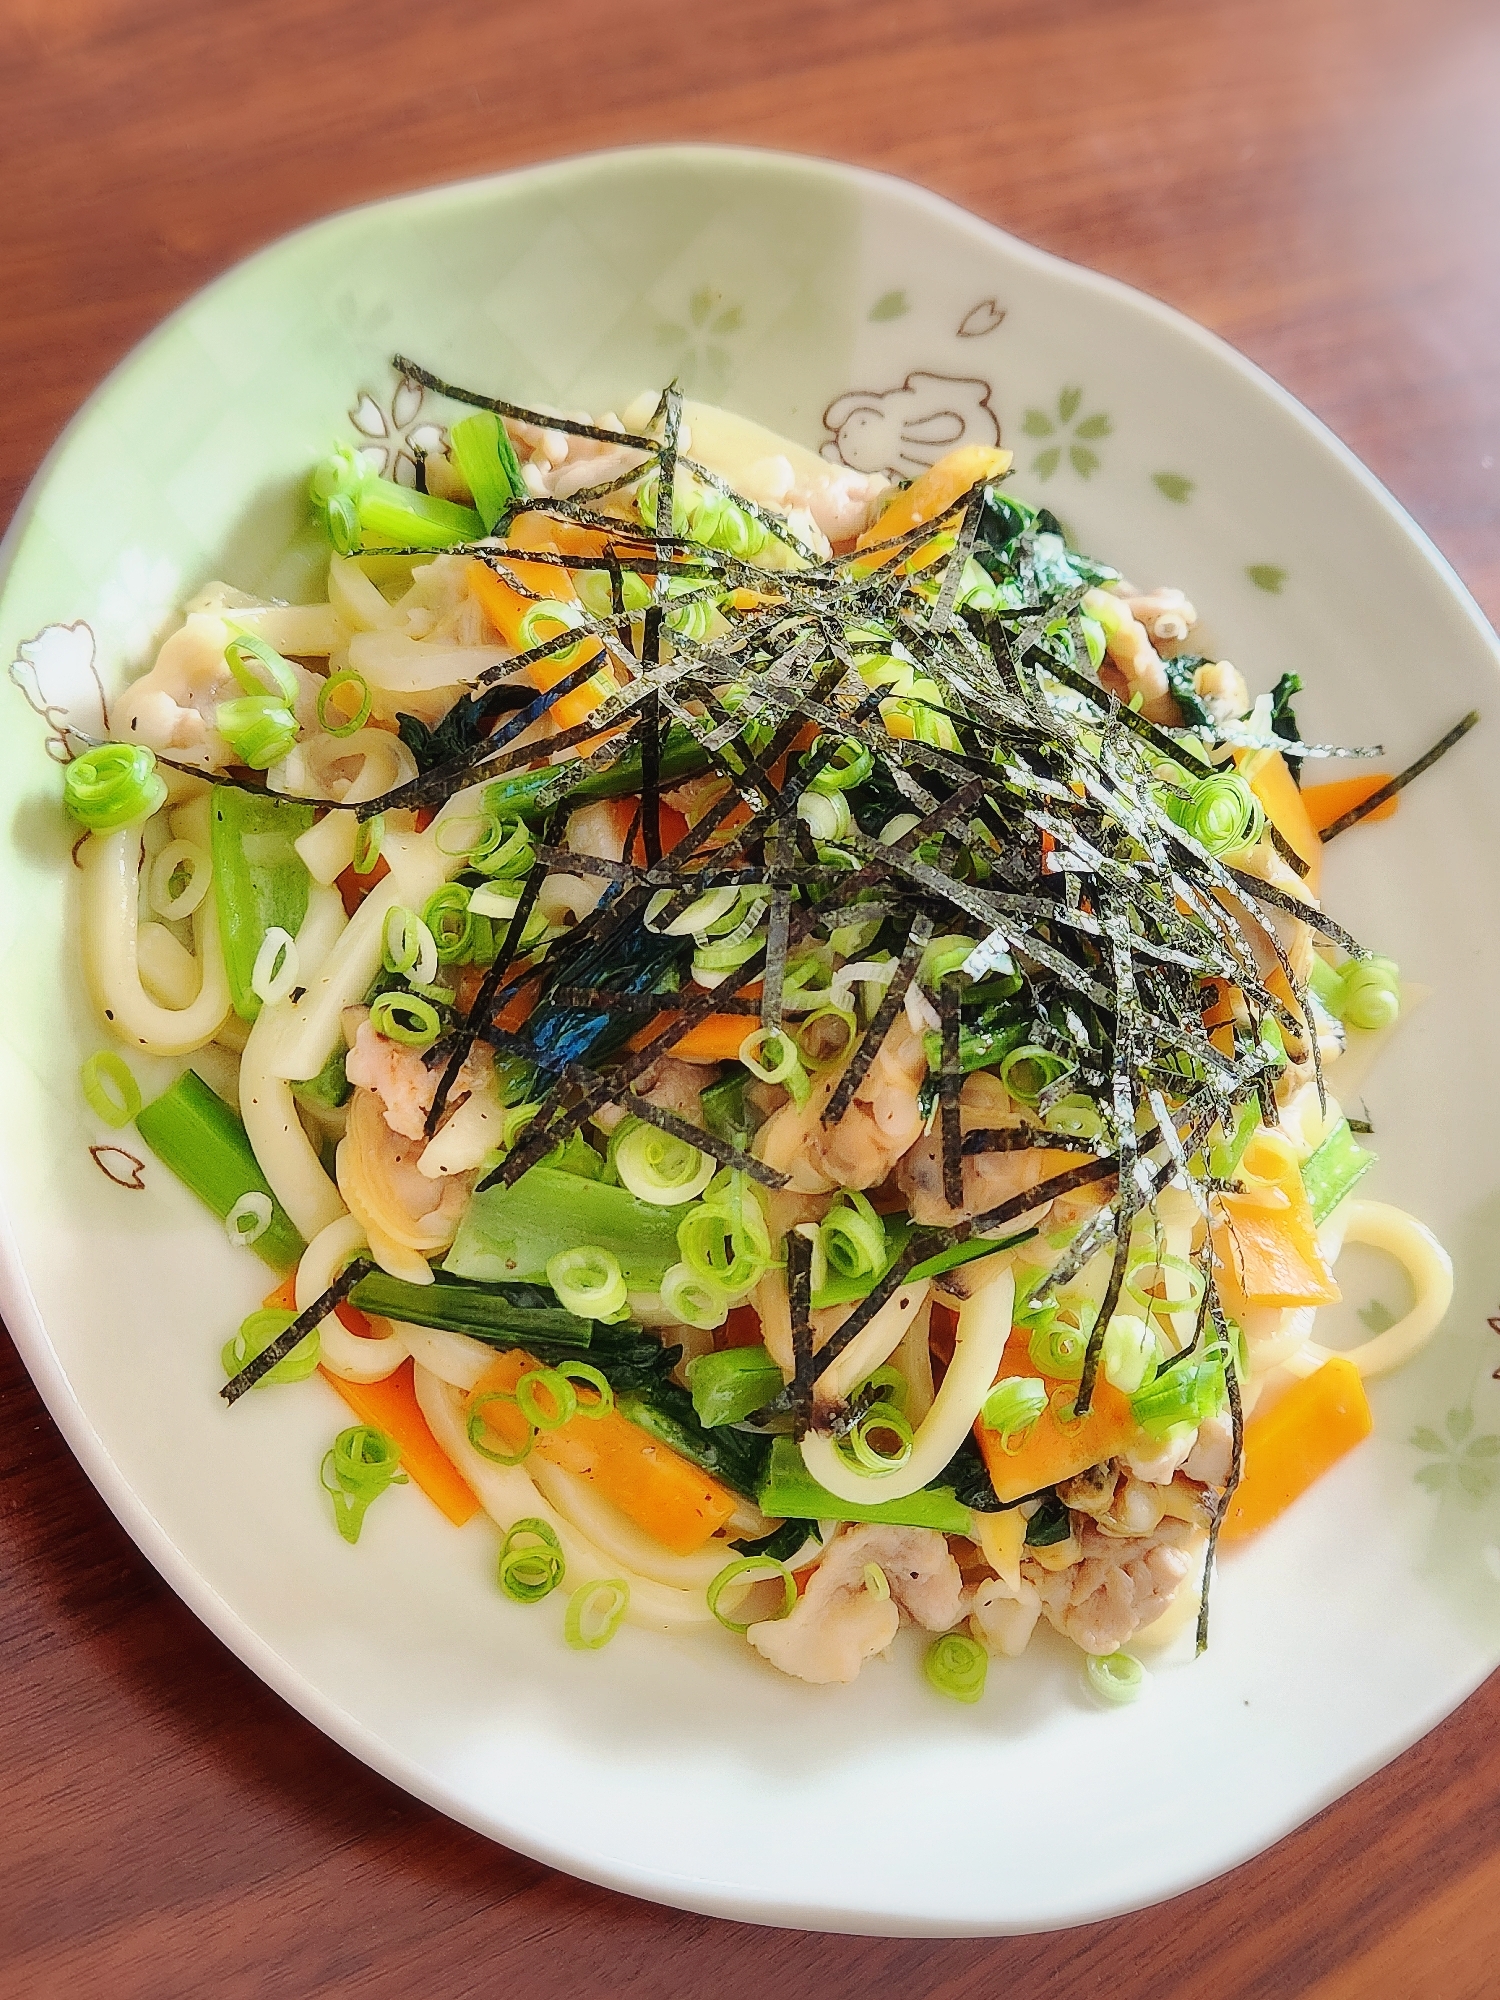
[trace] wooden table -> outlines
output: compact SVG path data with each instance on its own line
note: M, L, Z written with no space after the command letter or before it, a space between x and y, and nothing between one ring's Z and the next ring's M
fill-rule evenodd
M1251 353L1344 436L1432 533L1493 617L1500 616L1500 20L1492 0L865 0L744 0L735 8L565 0L529 7L455 0L242 0L232 9L173 0L9 0L0 12L4 441L0 446L0 508L8 515L54 434L102 374L169 309L235 258L323 211L414 186L624 140L704 136L834 154L912 175L1026 237L1168 298ZM452 1826L362 1769L289 1711L193 1620L127 1541L68 1455L8 1343L0 1343L0 1673L0 1994L141 1996L471 1995L852 1995L874 1982L904 2000L984 1995L1239 2000L1480 1996L1500 1987L1500 1683L1492 1683L1417 1748L1263 1858L1163 1909L1061 1936L952 1944L789 1935L680 1915L580 1886Z

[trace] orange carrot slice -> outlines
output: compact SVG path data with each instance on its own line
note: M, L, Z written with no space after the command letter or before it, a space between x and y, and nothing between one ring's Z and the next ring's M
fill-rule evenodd
M698 1550L729 1518L738 1504L733 1493L613 1409L602 1416L577 1415L555 1429L537 1431L531 1449L535 1455L587 1479L627 1517L669 1549L684 1555ZM481 1415L501 1450L517 1452L525 1441L527 1422L513 1403L497 1402L483 1405ZM513 1392L524 1373L535 1372L538 1365L531 1356L515 1351L497 1356L475 1387L476 1397L491 1391Z
M1321 876L1322 845L1304 799L1280 753L1238 749L1233 753L1236 766L1241 768L1268 819L1298 856L1309 865L1305 883L1310 893L1317 895Z
M1344 1356L1333 1356L1312 1374L1294 1383L1264 1415L1255 1415L1245 1427L1244 1473L1232 1499L1220 1532L1221 1542L1245 1540L1273 1521L1333 1465L1370 1434L1374 1423L1359 1370Z
M860 550L895 539L920 524L939 521L965 493L981 480L998 477L1009 469L1013 454L1008 450L979 446L961 446L946 454L904 489L860 536L856 545ZM929 544L905 558L907 566L915 569L936 558L938 552ZM869 559L866 569L877 569L894 558L890 553Z
M1211 1196L1211 1239L1216 1270L1231 1312L1237 1304L1271 1307L1317 1305L1337 1301L1342 1295L1319 1245L1310 1204L1295 1164L1280 1182Z
M1120 1452L1137 1433L1129 1399L1099 1374L1095 1381L1089 1414L1080 1420L1069 1416L1077 1384L1047 1379L1031 1360L1028 1333L1017 1329L1007 1343L999 1372L1000 1378L1022 1376L1043 1380L1050 1390L1049 1405L1028 1432L1008 1449L1006 1440L978 1419L974 1432L998 1498L1003 1502L1019 1499L1074 1476Z
M1369 772L1353 777L1302 788L1302 800L1310 820L1320 835L1335 821L1358 806L1389 781L1391 773ZM1395 815L1399 802L1399 795L1394 795L1366 815L1370 821L1386 819Z
M433 1435L415 1397L413 1362L409 1359L383 1381L361 1384L344 1380L325 1369L321 1371L361 1421L390 1435L398 1447L401 1466L455 1526L462 1526L479 1510L478 1500Z

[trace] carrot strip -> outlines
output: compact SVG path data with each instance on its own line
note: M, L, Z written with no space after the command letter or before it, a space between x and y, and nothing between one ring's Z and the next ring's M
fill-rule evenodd
M469 579L471 592L506 642L523 652L530 649L521 627L535 600L524 595L477 558L470 563ZM612 676L603 672L559 699L549 713L559 730L576 726L615 691ZM519 583L542 598L565 603L576 601L576 592L568 573L562 569L512 558L506 564ZM535 662L527 671L532 684L544 692L585 662L604 658L599 640L583 638L576 657L566 661L552 656Z
M456 1527L464 1525L480 1509L478 1500L435 1439L415 1398L413 1362L409 1358L387 1379L365 1385L344 1380L325 1369L321 1371L361 1421L387 1433L397 1444L402 1468Z
M627 1517L669 1549L684 1555L695 1551L730 1518L737 1504L733 1493L613 1409L602 1416L577 1415L554 1429L536 1431L531 1452L588 1480ZM518 1350L497 1357L476 1385L475 1396L491 1391L513 1392L523 1374L537 1370L534 1358ZM529 1427L514 1403L484 1404L481 1417L503 1449L513 1452L522 1447Z
M979 1418L974 1432L998 1499L1007 1503L1073 1477L1120 1452L1137 1433L1129 1398L1113 1387L1101 1373L1096 1377L1089 1414L1082 1419L1060 1420L1059 1409L1069 1409L1077 1383L1054 1382L1044 1376L1031 1359L1028 1333L1017 1329L1007 1343L997 1379L1021 1376L1044 1380L1052 1395L1040 1418L1012 1448Z
M1210 1239L1217 1276L1231 1314L1237 1306L1292 1307L1336 1302L1342 1295L1320 1248L1310 1203L1294 1162L1279 1182L1212 1195Z
M296 1274L294 1270L262 1299L262 1307L296 1312Z
M1233 752L1236 766L1241 769L1267 818L1297 855L1309 866L1305 882L1310 893L1317 895L1321 876L1322 845L1304 799L1280 753L1238 748Z
M1337 819L1361 804L1390 780L1391 773L1377 771L1303 788L1302 798L1311 823L1320 834ZM1393 796L1366 815L1370 821L1386 819L1394 815L1399 803L1399 796Z
M999 477L1011 465L1011 451L981 446L961 446L943 456L903 490L859 537L856 547L863 549L891 540L928 521L938 522L979 480ZM930 543L904 557L903 568L911 572L937 559L941 551ZM894 553L885 553L857 567L867 573L894 560Z
M1312 1374L1294 1383L1264 1415L1257 1415L1245 1426L1244 1471L1219 1532L1223 1543L1246 1539L1273 1521L1334 1464L1371 1433L1374 1421L1358 1369L1344 1356L1333 1356Z

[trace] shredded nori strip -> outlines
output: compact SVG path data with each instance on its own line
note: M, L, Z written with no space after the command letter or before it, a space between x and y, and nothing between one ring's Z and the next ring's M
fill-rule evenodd
M1420 758L1322 830L1320 838L1324 844L1371 814L1433 765L1462 739L1481 719L1476 709L1468 713Z
M326 1291L220 1389L221 1398L232 1405L293 1351L353 1290L375 1266L369 1257L358 1257L348 1264Z
M922 1263L989 1247L993 1231L1091 1185L1100 1205L1078 1225L1037 1295L1056 1291L1110 1245L1110 1280L1088 1344L1075 1404L1086 1412L1137 1216L1183 1175L1202 1209L1213 1197L1199 1152L1252 1101L1273 1121L1280 1058L1266 1024L1307 1060L1310 1003L1272 926L1284 914L1357 954L1358 944L1318 907L1214 858L1171 819L1158 771L1164 760L1196 770L1204 748L1275 747L1288 759L1374 753L1303 743L1291 710L1295 674L1275 688L1269 742L1215 716L1193 688L1194 656L1164 662L1184 727L1173 730L1121 705L1088 664L1082 598L1115 573L1065 548L1055 519L976 484L936 519L848 555L821 559L776 515L679 452L682 398L673 384L641 436L561 419L451 385L402 358L413 381L515 421L627 448L640 462L565 500L518 498L509 510L600 532L599 553L573 556L509 546L497 535L464 548L503 576L520 561L609 575L611 611L489 669L471 696L434 727L402 719L419 779L354 808L360 815L440 804L469 785L493 782L495 809L533 825L533 862L473 1006L427 1055L440 1075L428 1132L440 1126L465 1055L478 1043L530 1064L540 1102L530 1126L488 1180L513 1180L612 1102L769 1186L784 1180L754 1159L751 1118L706 1131L633 1087L710 1014L781 1024L795 955L850 930L897 966L822 1115L825 1131L843 1118L886 1040L935 928L961 929L979 940L967 973L939 983L937 1052L921 1102L939 1121L943 1192L956 1224L912 1229L891 1267L816 1354L811 1324L811 1244L794 1229L785 1240L794 1352L793 1380L754 1421L807 1431L825 1373ZM767 904L750 956L715 990L684 986L688 945L644 929L652 894L670 896L660 927L712 889L756 890ZM1024 1039L1057 1060L1016 1126L962 1132L964 1062L992 1068ZM727 497L777 543L772 569L673 533L679 467L698 487ZM964 1214L964 1159L1033 1148L1079 1154L1079 1163L983 1213ZM546 872L602 881L598 908L529 958L519 947ZM815 841L797 808L808 785L846 742L872 766L844 795L853 819L847 835ZM604 796L632 801L623 861L574 854L559 838L569 804ZM688 835L663 854L662 804L674 785L700 775L723 790L693 805ZM559 700L602 675L617 686L581 725L546 735ZM1331 839L1429 767L1476 719L1470 715L1419 762L1324 832ZM971 1442L945 1474L967 1503L988 1511L995 1493ZM1080 1092L1098 1113L1096 1137L1048 1131L1058 1100ZM528 670L573 646L581 633L598 643L548 690L527 683ZM1228 1038L1211 1039L1202 1017L1206 982L1238 995ZM658 481L652 522L602 510L646 475ZM667 606L709 603L719 612L702 642L666 626ZM1205 1304L1189 1351L1203 1351L1208 1313L1228 1346L1205 1248ZM1213 1530L1238 1477L1243 1417L1231 1378L1236 1460ZM519 1030L499 1022L534 985L539 997ZM1307 867L1272 826L1266 841L1301 878ZM626 611L626 575L651 584L650 604ZM302 1336L295 1327L255 1365L267 1369ZM917 822L889 843L879 838L898 812ZM891 734L891 700L912 734ZM644 1023L645 1046L621 1047Z
M814 1374L813 1335L810 1316L812 1244L800 1232L793 1230L786 1238L787 1281L792 1335L794 1369L792 1378L794 1435L799 1442L809 1427Z
M883 1045L901 1007L923 952L933 933L932 919L922 912L916 916L894 975L870 1025L843 1074L823 1114L822 1122L826 1128L836 1125L844 1115Z

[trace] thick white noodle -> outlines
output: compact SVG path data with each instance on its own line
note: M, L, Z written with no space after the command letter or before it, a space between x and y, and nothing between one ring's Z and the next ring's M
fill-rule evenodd
M319 1322L320 1362L331 1373L351 1382L370 1383L386 1379L407 1357L408 1349L395 1329L383 1337L367 1338L351 1333L332 1312ZM365 1248L365 1233L354 1217L343 1214L325 1227L308 1245L298 1266L296 1277L296 1304L299 1312L305 1311L326 1291L351 1258Z
M713 1623L702 1589L680 1590L639 1575L599 1550L566 1516L545 1499L523 1467L503 1467L486 1460L469 1442L465 1427L462 1393L419 1364L414 1373L417 1400L436 1439L479 1498L484 1509L502 1530L507 1530L529 1516L545 1520L558 1536L567 1567L562 1589L569 1593L586 1583L623 1577L631 1589L626 1618L634 1624L668 1632L681 1631Z
M495 1349L476 1339L444 1329L392 1320L392 1329L402 1340L418 1365L464 1393L472 1391L495 1357Z
M831 1404L842 1402L862 1382L890 1358L924 1308L931 1288L928 1280L919 1280L901 1286L822 1375L817 1387L818 1401Z
M124 1044L157 1056L186 1055L211 1041L231 1010L231 997L220 944L215 887L210 883L192 918L199 987L191 1003L179 1009L166 1008L150 997L143 983L138 956L142 820L105 834L89 836L80 850L82 951L85 976L95 1008Z
M241 1114L255 1156L279 1201L303 1236L309 1240L346 1213L345 1203L301 1123L291 1086L278 1068L284 1041L296 1021L296 1006L288 999L263 1006L252 1026L241 1058L239 1088ZM314 884L310 891L307 911L296 940L304 977L325 962L348 924L338 891Z
M461 871L465 856L442 854L434 836L450 817L475 815L478 790L472 787L449 801L432 825L421 836L387 832L381 850L391 870L363 900L296 1008L296 1020L284 1036L278 1072L293 1081L315 1078L339 1042L344 1007L360 1003L381 969L384 923L390 910L403 905L420 912L435 889Z
M1356 1242L1385 1251L1406 1267L1415 1297L1410 1311L1388 1329L1343 1352L1365 1378L1385 1375L1412 1358L1433 1336L1452 1302L1453 1272L1450 1256L1432 1232L1409 1213L1392 1205L1350 1198L1335 1211L1319 1234L1330 1263L1335 1262L1345 1242ZM1309 1340L1282 1364L1298 1375L1309 1375L1335 1352Z
M809 1473L841 1500L871 1503L907 1497L940 1473L968 1434L995 1379L1011 1328L1015 1281L1009 1259L996 1256L971 1268L976 1288L960 1306L953 1358L929 1413L917 1431L911 1455L904 1465L888 1473L863 1474L852 1467L830 1436L810 1431L800 1448Z
M335 608L331 603L301 605L259 605L225 606L221 613L228 625L256 634L281 654L303 657L326 656L338 648L346 639Z

